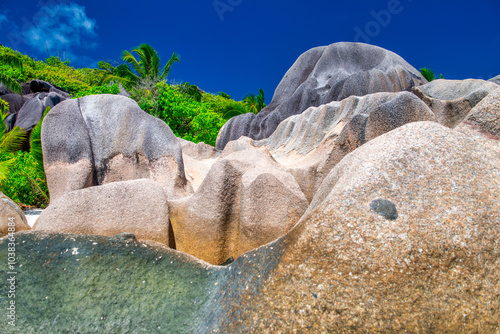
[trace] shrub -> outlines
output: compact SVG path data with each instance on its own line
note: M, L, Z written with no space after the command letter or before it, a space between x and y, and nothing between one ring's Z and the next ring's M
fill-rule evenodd
M99 86L93 86L88 89L79 91L78 92L74 94L73 98L78 98L90 95L107 94L116 94L120 93L120 90L118 84L114 84L110 86L105 85Z
M69 61L63 61L58 57L50 57L43 61L37 61L25 55L6 47L0 46L0 60L5 55L15 56L21 60L23 69L15 68L6 62L0 61L0 73L1 72L21 82L24 82L36 79L43 80L67 90L71 93L76 93L88 90L93 86L99 86L103 85L107 72L100 69L75 69L69 65Z
M16 203L45 208L48 202L44 195L37 191L34 182L41 177L36 168L37 162L30 152L17 151L19 152L0 155L0 161L5 161L11 159L15 160L8 178L2 183L1 188L2 192ZM48 190L45 185L42 185L44 191L48 194Z
M431 69L425 68L421 68L420 71L422 75L425 79L430 82L436 79L434 73ZM441 73L439 79L444 79L443 73L442 75Z

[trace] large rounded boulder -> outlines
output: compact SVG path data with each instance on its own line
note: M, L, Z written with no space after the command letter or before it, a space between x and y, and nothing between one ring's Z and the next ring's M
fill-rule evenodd
M167 197L162 187L159 183L146 179L111 183L70 192L52 201L48 208L44 210L34 225L34 230L55 233L67 233L89 235L115 236L122 233L130 233L140 240L147 240L169 245L169 240L174 236L169 234L170 227Z
M153 180L163 185L170 197L184 193L188 187L185 175L180 144L166 123L142 111L136 102L126 97L111 95L95 95L63 102L52 109L45 118L42 127L42 145L44 156L44 163L51 199L55 199L68 192L93 186L114 182L145 178Z
M357 332L369 333L388 332L495 332L499 329L500 291L500 203L497 195L500 190L500 152L435 122L417 122L402 126L367 143L348 155L332 170L301 221L282 241L287 247L277 267L266 280L258 296L248 293L236 308L244 314L233 322L232 330L263 328L270 331L291 332L295 330L314 333Z
M31 229L24 214L17 204L8 197L1 192L0 193L0 238L17 232L29 230Z
M340 101L350 96L361 96L378 92L391 92L408 91L415 87L427 82L417 70L396 54L382 48L362 43L351 43L343 42L326 46L314 48L301 55L285 75L276 90L271 103L257 115L247 114L235 117L228 121L218 134L216 148L223 149L228 142L246 136L255 139L263 139L269 137L283 120L293 115L299 114L312 106L318 106L334 101Z

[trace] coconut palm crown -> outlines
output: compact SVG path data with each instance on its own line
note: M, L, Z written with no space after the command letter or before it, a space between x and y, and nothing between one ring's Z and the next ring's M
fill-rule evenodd
M155 84L166 79L170 72L171 66L176 62L180 62L180 57L175 51L162 69L160 65L160 58L157 51L149 44L144 43L130 52L126 50L123 53L122 59L125 63L118 66L114 67L107 63L101 62L100 67L111 72L106 79L107 82L116 81L120 83L127 89L133 88L141 84ZM133 53L139 57L137 59Z

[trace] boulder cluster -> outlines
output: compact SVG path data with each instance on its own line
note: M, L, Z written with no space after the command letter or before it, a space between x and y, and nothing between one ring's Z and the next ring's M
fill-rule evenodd
M35 243L44 255L53 252L52 238L68 245L68 238L57 234L70 234L76 248L83 247L86 255L109 260L107 252L89 247L92 238L116 248L116 258L130 258L129 243L155 248L155 258L169 258L164 270L200 286L186 287L181 297L161 293L166 309L195 304L189 323L179 324L173 332L402 332L494 332L500 330L500 136L500 87L497 80L436 80L429 82L400 56L381 48L359 43L338 43L306 51L292 66L279 85L270 104L257 115L249 114L233 117L221 130L215 147L177 139L165 123L143 112L136 103L124 96L99 95L61 102L47 114L42 127L43 160L52 201L34 225L34 232L22 232L19 237ZM133 234L138 241L128 241L116 246L116 235ZM132 260L139 270L148 271L148 261ZM150 321L146 312L139 316L145 324ZM129 283L118 281L122 289L128 289ZM83 263L71 270L87 270ZM61 254L61 267L68 261ZM73 297L75 305L84 303ZM100 269L107 276L108 267ZM63 307L57 302L50 307Z
M69 98L69 93L61 88L41 80L32 80L22 85L22 94L16 94L0 85L0 98L9 103L9 114L5 120L6 126L6 132L17 126L29 132L35 127L42 117L47 107L53 108L56 105Z

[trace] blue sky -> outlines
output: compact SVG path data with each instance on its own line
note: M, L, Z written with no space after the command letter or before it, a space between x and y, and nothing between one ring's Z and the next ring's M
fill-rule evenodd
M181 55L182 61L173 66L169 79L174 82L190 82L209 92L216 93L223 90L237 100L249 93L256 93L263 87L268 103L284 74L300 54L313 47L344 41L363 41L386 48L400 55L417 68L428 67L450 79L480 78L486 79L500 74L500 0L455 1L419 0L348 1L316 0L302 1L222 0L147 1L115 0L88 1L78 0L0 0L0 43L38 59L47 58L46 46L51 55L65 55L74 67L95 66L99 60L119 60L122 50L130 50L144 42L151 44L166 61L174 51Z

